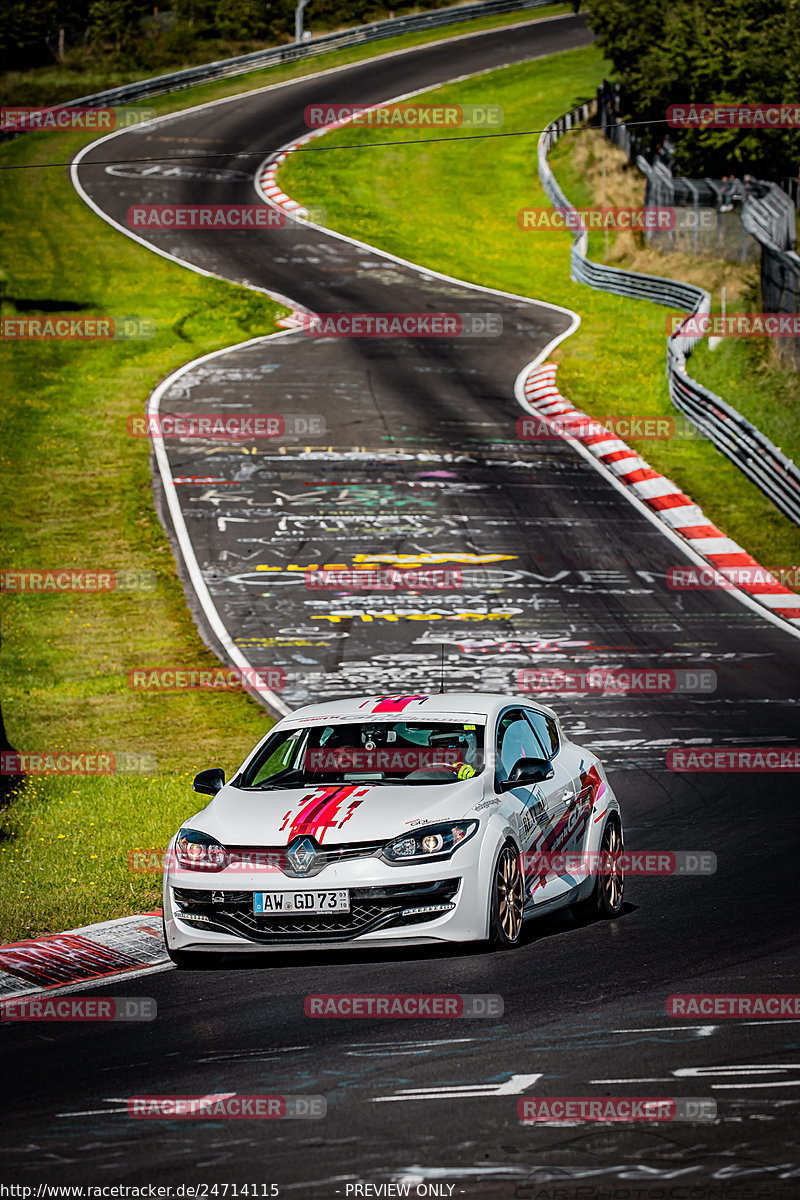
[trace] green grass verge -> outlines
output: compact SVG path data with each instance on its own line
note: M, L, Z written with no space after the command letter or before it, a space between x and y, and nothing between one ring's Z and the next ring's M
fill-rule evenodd
M293 198L326 206L330 226L418 263L475 282L548 300L577 310L583 319L579 331L556 351L561 389L574 404L600 419L611 414L674 417L664 378L666 308L609 295L569 281L569 235L556 231L521 231L516 218L520 208L548 204L536 171L536 136L409 145L369 146L386 138L386 132L365 128L336 130L327 140L353 149L291 156L281 169L280 183ZM737 468L702 438L686 437L660 441L631 439L631 444L657 469L670 477L702 506L710 519L762 561L773 565L796 563L800 549L800 533ZM449 103L492 102L504 107L506 133L537 129L591 94L609 68L596 48L590 47L495 72L430 93ZM568 138L557 147L557 175L569 198L580 205L592 202L582 175L571 163Z
M127 435L126 418L141 411L155 383L180 365L206 352L273 331L281 309L261 294L197 275L134 244L96 217L74 193L65 170L25 170L5 174L0 213L8 293L30 311L77 307L86 314L142 316L155 321L157 333L151 340L90 343L4 343L0 448L5 477L3 566L17 569L59 567L157 572L156 591L92 595L2 595L1 701L9 738L18 751L35 752L56 749L149 753L158 761L156 778L37 779L11 804L0 825L5 870L0 873L0 939L20 938L157 904L157 878L129 875L124 854L134 845L162 845L181 819L199 807L185 774L215 762L231 770L270 723L263 709L245 694L145 694L128 690L127 670L138 665L212 666L218 661L203 647L189 614L170 549L154 510L147 442ZM74 153L81 140L69 134L18 139L2 148L3 163L33 164ZM80 851L73 857L60 832Z
M429 31L424 30L317 56L283 67L269 67L224 81L225 91L214 94L238 94L245 86L247 90L262 83L294 78L382 54L475 32L572 12L571 4L554 3L538 9L488 16ZM57 103L121 86L148 76L169 73L200 64L189 55L158 66L150 72L116 69L100 66L77 71L67 66L55 66L22 72L6 72L0 80L0 105L40 105ZM143 101L135 106L160 107L165 102L170 112L177 108L175 92L167 96ZM182 104L203 102L202 89L217 89L221 86L217 83L189 89L179 95L192 98ZM236 55L236 48L221 49L212 56L216 59ZM269 48L267 43L253 43L244 53Z
M2 940L16 940L127 914L151 911L161 907L161 875L132 871L127 863L130 851L141 848L164 848L180 822L201 804L191 791L191 773L175 773L146 778L106 777L84 780L63 777L32 779L5 815L0 849ZM212 737L219 736L219 722L200 712L199 717Z
M800 382L797 372L781 367L766 339L749 340L731 338L722 340L715 350L711 351L705 339L691 357L689 370L693 377L727 401L765 434L794 462L800 464ZM745 311L744 305L737 311Z

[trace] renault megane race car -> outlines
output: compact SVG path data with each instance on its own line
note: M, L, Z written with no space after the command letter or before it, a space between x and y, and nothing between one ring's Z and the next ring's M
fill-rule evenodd
M194 780L194 790L212 797L206 807L187 820L169 844L164 871L164 920L167 951L177 966L191 966L210 953L341 946L390 946L487 940L503 950L519 943L524 920L570 906L580 913L612 918L621 913L624 881L620 858L623 842L620 808L597 757L568 740L552 710L531 700L486 693L381 696L329 702L303 707L274 726L227 783L221 768L204 769Z

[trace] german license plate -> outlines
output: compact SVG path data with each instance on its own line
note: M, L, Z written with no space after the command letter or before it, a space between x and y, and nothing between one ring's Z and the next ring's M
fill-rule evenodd
M254 913L265 915L292 913L350 912L350 894L348 890L302 892L296 891L254 893Z

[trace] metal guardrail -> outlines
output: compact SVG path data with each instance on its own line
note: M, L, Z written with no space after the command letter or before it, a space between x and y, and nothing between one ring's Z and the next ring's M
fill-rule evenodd
M742 205L742 221L748 231L761 243L767 243L776 250L794 251L796 239L796 222L794 205L790 196L775 184L771 184L763 196L756 198L747 198Z
M366 24L299 43L290 43L147 79L78 98L52 107L58 109L79 106L96 107L106 105L111 106L144 99L170 91L183 89L201 83L246 73L271 65L289 63L347 47L373 42L415 31L442 27L482 17L539 8L551 4L555 0L479 0L475 2Z
M745 177L734 181L732 190L727 193L722 180L688 178L674 175L667 161L657 160L650 164L645 156L637 152L641 145L633 131L617 117L613 100L609 100L599 87L597 98L598 123L605 137L621 148L647 178L645 205L693 208L695 216L691 246L681 245L674 232L647 231L647 243L672 250L679 248L745 262L756 256L760 259L761 304L764 313L800 313L800 257L796 252L796 208L800 206L800 179L786 180L787 190L772 182ZM777 340L778 356L792 369L800 369L800 345L794 338ZM707 225L701 238L699 227L699 211L703 206L716 210L716 231Z
M767 194L770 184L754 180L744 185L731 206L723 180L676 177L663 161L650 162L640 153L635 160L636 167L646 178L645 206L681 208L685 216L691 215L691 221L685 223L684 230L649 230L644 233L647 243L666 253L680 251L743 263L760 259L762 246L746 229L741 218L741 196L753 198Z
M683 332L683 325L668 338L666 371L671 402L723 453L732 461L793 521L800 523L800 469L740 413L688 375L686 361L701 337ZM702 288L682 281L639 273L592 262L588 257L588 233L582 222L578 221L571 250L571 276L574 281L630 298L649 300L698 315L710 313L710 294ZM554 205L575 211L557 182L548 161L549 151L562 134L592 115L596 104L592 102L578 106L550 125L540 136L538 144L538 171L543 188Z
M763 311L779 313L800 313L800 257L796 252L796 220L793 199L782 189L773 183L764 197L745 200L741 217L742 227L756 239L761 249L760 282ZM796 370L800 369L800 345L795 338L787 338L780 341L780 356L785 365Z

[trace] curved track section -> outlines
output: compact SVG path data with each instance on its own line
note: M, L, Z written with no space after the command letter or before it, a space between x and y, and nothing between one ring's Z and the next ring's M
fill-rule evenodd
M518 549L497 546L482 516L487 492L509 479L531 475L514 436L496 437L498 406L510 395L518 368L573 329L574 314L523 298L488 293L344 242L315 228L297 226L265 233L152 235L153 248L200 269L269 291L305 311L353 310L355 282L360 310L491 312L504 320L503 338L387 340L323 341L299 333L249 345L184 368L159 390L155 403L170 412L245 410L323 414L329 433L311 446L275 447L164 443L159 464L160 503L186 568L189 599L210 644L231 661L231 643L256 669L279 668L288 678L280 696L262 696L278 712L319 694L432 684L442 645L451 646L451 679L477 681L476 663L457 665L459 643L480 633L510 632L509 618L522 612L499 589L521 581ZM211 200L228 203L252 202L251 175L242 180L242 161L258 166L254 148L282 144L303 125L303 108L320 100L374 99L427 84L589 41L582 20L549 21L383 59L379 64L338 71L227 102L153 123L133 142L112 137L95 144L73 170L86 200L123 229L130 203ZM444 594L343 596L305 588L303 566L367 562L372 554L378 564L426 565L440 560L472 572L473 586ZM129 158L165 155L156 174L137 165L93 167L93 160L119 157L121 145ZM184 156L225 146L232 156L204 169ZM492 483L462 476L474 467L492 475ZM486 371L487 347L503 372ZM485 456L485 444L496 441L497 455ZM198 478L219 481L205 486L184 482Z
M154 247L202 269L283 294L312 311L493 311L503 315L504 335L495 341L318 341L297 332L248 345L190 367L163 391L171 411L323 412L329 428L324 442L283 448L171 442L164 445L187 538L226 635L257 666L282 665L289 676L284 703L336 693L436 685L439 644L446 644L447 684L513 689L519 667L569 665L703 667L718 672L714 693L555 698L568 729L604 755L626 815L628 848L711 850L720 864L713 877L631 879L625 915L615 923L580 926L564 915L533 926L521 951L319 955L245 963L230 971L152 976L112 990L157 997L160 1015L152 1030L58 1027L59 1079L52 1078L52 1045L34 1030L8 1031L9 1064L29 1079L9 1160L18 1179L58 1168L59 1181L154 1182L277 1182L283 1195L343 1197L349 1184L439 1183L441 1196L544 1198L583 1196L671 1194L657 1189L690 1185L716 1196L736 1182L788 1197L800 1167L792 1124L800 1092L793 1022L673 1021L663 1015L670 992L792 992L797 886L782 857L796 846L796 786L788 775L669 775L663 756L668 745L784 745L797 742L798 641L724 593L671 593L664 572L681 559L674 544L567 443L517 441L514 382L524 365L569 327L569 316L518 298L482 294L311 228L260 234L154 236ZM181 114L94 146L78 167L81 187L108 218L121 224L133 200L251 202L249 181L107 171L103 158L159 156L184 170L187 148L223 150L222 172L242 170L236 151L270 150L302 134L303 106L316 100L375 102L436 81L580 44L588 37L579 17L434 46ZM325 1094L329 1105L325 1123L165 1124L141 1161L141 1130L124 1115L126 1095L282 1092ZM523 1128L516 1119L517 1100L534 1094L711 1096L721 1104L718 1121L699 1125ZM320 992L500 992L506 1005L502 1022L309 1021L302 997ZM410 597L318 594L304 587L302 569L312 564L398 561L437 557L487 572L473 590ZM219 484L197 485L178 480L213 475ZM207 623L209 642L226 652Z

